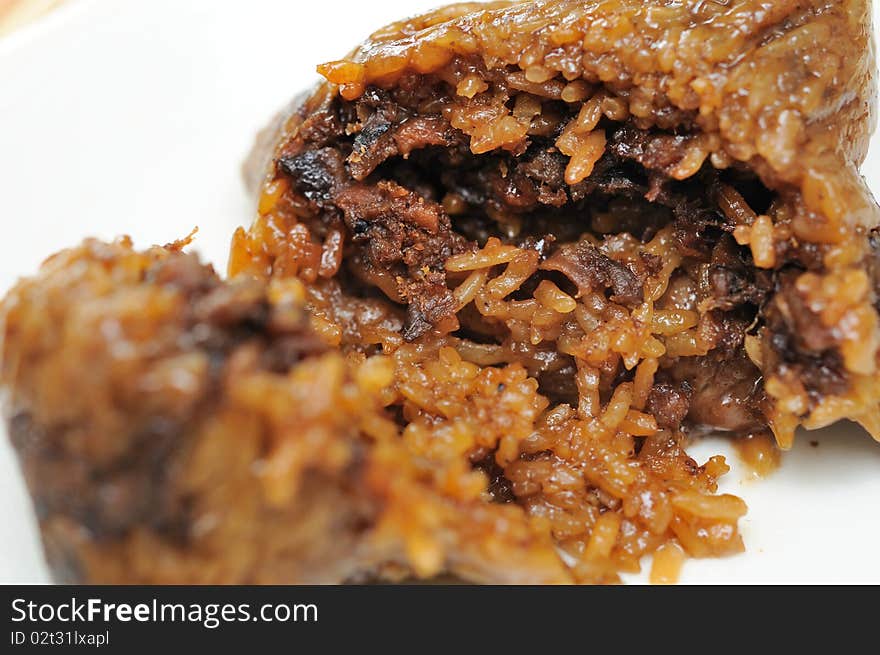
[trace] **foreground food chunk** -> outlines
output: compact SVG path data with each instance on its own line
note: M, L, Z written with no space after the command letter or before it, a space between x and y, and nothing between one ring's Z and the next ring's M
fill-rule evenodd
M9 425L37 511L49 562L58 581L165 583L339 582L431 576L445 571L472 581L536 583L613 580L619 567L634 568L641 553L674 534L689 535L699 550L727 552L741 547L734 524L745 508L738 499L708 495L726 466L718 460L700 468L682 452L677 434L653 431L633 458L633 440L612 427L609 421L634 420L635 413L611 407L597 420L583 419L567 405L546 413L548 403L522 365L483 368L463 360L455 349L439 341L403 345L391 355L344 354L328 349L309 327L302 305L306 290L299 280L220 280L209 267L174 247L135 252L127 241L111 244L92 241L50 259L37 277L20 283L5 300L3 384L11 390ZM567 512L552 502L558 497L571 503L570 536L592 551L589 560L572 567L559 554L548 526ZM638 489L631 519L601 509L601 502L620 504ZM557 469L557 489L540 481ZM583 474L597 481L595 489L582 487ZM583 525L603 526L590 538ZM553 451L579 449L563 458Z

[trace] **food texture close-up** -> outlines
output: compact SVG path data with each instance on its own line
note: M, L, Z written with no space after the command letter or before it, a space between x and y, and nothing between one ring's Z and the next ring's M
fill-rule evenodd
M871 4L865 0L648 0L529 0L453 4L379 27L360 15L360 45L338 38L311 61L248 56L272 73L274 106L256 102L269 124L234 135L242 202L230 202L208 172L178 181L186 203L170 198L146 241L124 221L92 230L87 215L69 214L64 232L80 236L49 248L17 239L15 246L50 255L39 268L15 270L0 308L0 376L8 437L30 496L50 574L55 582L130 584L297 584L416 582L515 584L604 584L625 581L676 582L693 561L735 561L753 548L743 528L760 503L742 497L778 478L833 493L835 472L855 486L816 508L804 530L816 530L844 504L871 529L872 497L855 491L880 459L880 212L863 169L876 120L876 77ZM182 157L170 137L161 157L109 161L123 179ZM210 149L179 169L208 168L227 137L219 119L199 130ZM839 452L812 437L843 425L861 456ZM66 169L64 148L42 155L46 190ZM287 85L284 70L293 66L319 74L313 86ZM198 254L203 232L222 245L222 259ZM226 224L210 208L223 202L234 219ZM137 195L111 212L139 212ZM791 532L779 539L795 552L800 538ZM748 470L748 485L730 482Z

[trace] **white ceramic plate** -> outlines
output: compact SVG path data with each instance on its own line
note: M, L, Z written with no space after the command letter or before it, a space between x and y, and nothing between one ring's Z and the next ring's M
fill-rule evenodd
M378 26L438 4L441 0L385 0L381 3L346 0L306 3L293 0L186 0L72 0L66 7L0 42L0 290L5 290L19 275L32 273L47 254L93 235L108 239L127 232L139 246L168 242L199 226L196 248L224 271L226 251L233 228L249 221L253 209L240 183L239 168L255 132L291 95L315 81L314 65L341 56ZM843 425L801 437L779 471L766 480L752 480L723 439L707 439L691 450L699 462L721 451L735 467L723 482L723 490L743 496L751 509L741 524L748 552L731 558L687 562L681 581L688 583L880 582L880 446L854 426ZM49 581L31 509L13 454L5 437L0 442L0 583ZM874 189L880 189L880 143L863 171Z

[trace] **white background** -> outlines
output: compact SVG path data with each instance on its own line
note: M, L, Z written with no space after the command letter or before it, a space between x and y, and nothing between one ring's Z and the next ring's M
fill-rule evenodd
M253 208L240 183L239 168L257 129L297 91L315 82L315 64L343 56L354 44L385 23L436 5L439 0L410 0L301 2L296 0L71 0L68 6L0 42L0 291L8 287L17 276L33 272L45 255L92 235L108 239L127 232L140 247L181 237L198 224L196 247L222 271L233 227L249 223ZM818 435L802 436L777 473L762 482L750 479L722 440L707 440L691 450L699 461L721 451L735 467L722 486L746 499L751 510L742 523L748 553L725 559L687 562L683 583L880 582L880 446L851 426L837 426ZM7 440L0 433L0 583L48 581L29 501ZM873 189L880 189L880 147L875 147L863 171ZM812 449L807 441L819 438L820 446Z

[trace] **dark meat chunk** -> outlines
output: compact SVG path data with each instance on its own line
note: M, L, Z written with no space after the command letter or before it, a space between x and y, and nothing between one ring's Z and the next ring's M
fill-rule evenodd
M837 341L833 328L826 327L816 312L812 310L796 286L799 271L790 271L781 275L777 282L778 290L766 309L765 313L768 329L776 335L773 346L781 346L780 350L784 350L816 356L835 346Z
M687 153L687 146L694 136L658 133L639 129L631 125L624 125L617 129L608 141L607 146L608 151L620 159L636 161L644 168L670 175Z
M378 90L374 90L357 104L358 114L365 116L352 144L351 153L347 159L351 175L355 180L362 181L387 159L398 156L408 157L411 152L430 146L450 146L457 142L459 137L442 116L414 116Z
M608 289L612 291L611 300L629 305L643 301L643 289L641 281L627 266L608 257L587 241L582 241L576 244L568 245L562 247L541 264L541 270L557 271L565 275L576 285L580 296L597 289Z
M373 270L378 274L398 273L402 280L397 283L396 296L408 304L408 323L404 333L408 340L416 339L432 327L454 318L455 302L445 284L444 262L451 256L464 248L466 242L452 229L448 218L440 205L426 201L421 197L391 182L380 182L376 186L352 185L341 191L336 198L336 203L353 235L352 240L359 250L359 264L367 269L366 276Z
M711 307L726 310L731 310L745 303L760 306L772 287L772 277L769 272L749 267L742 257L741 249L729 235L723 234L712 250L711 262L706 265L705 279L708 284L708 292L713 300Z
M815 400L826 394L844 394L849 386L841 355L836 346L835 330L824 325L821 319L808 305L805 299L796 287L797 271L790 271L779 276L777 292L767 305L763 314L765 321L764 347L765 364L772 370L792 372Z
M352 182L339 149L327 147L279 157L277 169L290 180L294 189L312 203L315 209L329 223L340 213L352 237L351 242L356 251L354 258L363 269L357 273L362 279L383 280L381 287L392 299L409 305L410 325L405 329L409 339L416 338L429 329L450 321L454 304L445 284L444 262L448 257L464 248L465 240L452 230L449 220L441 206L393 182L383 181L374 186ZM443 131L435 132L443 123L430 118L418 119L400 125L394 135L390 130L391 121L383 116L397 117L398 112L385 102L383 111L371 113L354 143L356 159L373 168L386 157L426 144L436 137L439 143L446 143Z
M340 213L351 235L351 242L356 250L356 261L366 269L358 273L363 279L375 279L379 276L390 281L381 286L391 299L411 305L410 313L412 327L407 328L408 338L416 338L432 327L440 326L444 320L450 325L454 303L445 285L444 260L465 248L466 241L453 230L448 217L439 204L431 202L393 182L383 181L374 186L351 182L347 177L340 153L336 149L325 148L280 158L278 169L290 178L295 189L311 202L331 220L336 212Z
M382 225L395 234L406 232L406 237L401 236L401 244L408 239L413 241L410 245L414 248L416 242L445 231L449 232L449 223L441 206L430 202L392 182L381 182L374 186L350 185L336 193L336 205L343 213L346 223L358 239L366 239L365 235L373 226ZM435 258L431 264L445 261L450 251L425 250L425 253ZM386 252L378 256L376 262L385 262L404 256L400 251L396 256ZM365 229L360 222L365 222L369 225ZM415 234L427 235L421 238ZM424 248L416 247L420 252ZM380 244L385 251L385 244Z
M457 306L455 299L445 286L438 283L431 290L421 287L407 294L411 301L407 308L406 320L402 332L405 341L414 341L434 327L442 325L444 321L453 321L449 327L450 331L455 329L458 325L458 320L454 317Z
M352 151L347 160L352 177L357 180L362 180L380 164L386 159L397 154L397 148L391 131L393 123L380 112L376 112L365 121L352 144Z
M662 382L654 385L646 401L645 410L654 416L659 427L671 430L678 430L690 410L690 399L692 391L688 383L682 383L678 385Z
M678 198L673 209L674 219L673 223L674 237L682 254L698 260L709 261L715 245L724 233L724 219L716 208L707 207L705 202L702 198L691 196Z
M554 148L549 148L542 144L538 144L527 152L518 163L515 170L517 174L530 180L534 189L532 194L537 202L543 205L560 207L569 201L568 188L564 181L564 177L567 161L566 157Z
M278 161L278 169L289 177L294 183L294 188L309 200L322 209L329 206L336 188L343 184L347 177L342 157L338 150L330 147L313 150L308 150L300 154L281 157Z
M687 418L693 424L709 426L716 429L733 431L741 433L758 429L766 423L760 409L763 398L763 391L760 385L760 372L741 350L737 355L731 358L714 355L703 357L682 357L665 372L678 385L687 385L691 390Z

